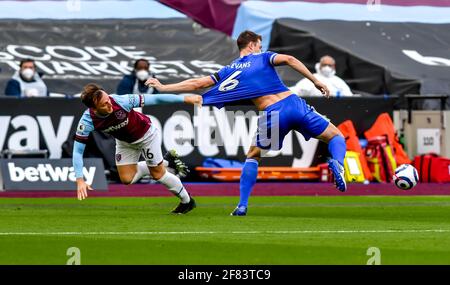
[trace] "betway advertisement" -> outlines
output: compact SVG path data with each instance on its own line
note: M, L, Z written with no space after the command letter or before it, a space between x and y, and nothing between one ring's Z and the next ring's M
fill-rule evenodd
M174 148L191 169L202 164L207 157L231 159L243 161L248 150L255 132L259 113L254 107L249 105L231 106L220 109L205 106L201 108L183 104L147 106L142 111L150 117L153 124L161 131L163 152ZM70 144L65 143L72 141L80 118L85 109L79 99L47 98L30 98L26 99L0 98L0 150L9 149L21 150L34 149L49 149L49 158L56 159L70 155L72 151ZM371 127L378 115L384 112L392 114L394 100L376 97L327 99L315 97L306 98L307 102L336 125L346 120L352 120L359 135ZM325 144L313 139L306 141L300 133L292 132L284 139L282 151L269 153L270 158L263 159L261 166L285 166L308 167L324 161L329 154ZM86 148L86 155L94 146L100 154L86 157L103 157L105 165L111 160L114 165L115 141L108 136L92 135Z
M47 159L1 159L0 162L0 184L0 188L7 191L12 190L18 191L41 190L76 190L76 186L75 181L76 179L71 159L61 159L57 160ZM89 158L84 160L83 174L85 181L97 190L107 190L107 184L102 160L98 158Z

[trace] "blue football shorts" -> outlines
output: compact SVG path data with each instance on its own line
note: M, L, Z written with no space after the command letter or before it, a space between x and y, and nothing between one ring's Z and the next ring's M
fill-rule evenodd
M281 150L284 138L291 130L299 131L304 137L306 141L312 137L316 137L324 132L329 124L329 120L314 110L314 108L307 104L305 100L293 94L269 106L264 110L258 120L258 126L257 131L253 140L253 144L264 150Z

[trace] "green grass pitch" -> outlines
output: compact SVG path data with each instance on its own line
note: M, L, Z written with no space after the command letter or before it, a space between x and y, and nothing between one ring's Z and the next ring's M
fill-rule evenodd
M228 215L237 201L237 197L197 197L198 208L187 215L170 215L170 210L178 203L174 197L148 198L89 198L84 201L66 198L21 199L15 198L0 198L0 264L65 264L69 258L67 248L78 247L81 254L81 264L311 264L351 264L364 265L372 257L367 254L368 247L379 247L381 264L450 264L450 197L426 196L409 197L252 197L248 217L232 217Z

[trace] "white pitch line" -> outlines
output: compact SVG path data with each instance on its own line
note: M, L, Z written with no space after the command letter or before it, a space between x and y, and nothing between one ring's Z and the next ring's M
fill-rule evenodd
M318 234L322 233L335 234L347 234L381 233L449 233L450 229L426 229L422 230L321 230L277 231L230 231L226 232L214 231L161 231L139 232L0 232L0 236L72 236L95 235L107 236L108 235L208 235L219 234L223 235L228 234L297 234Z

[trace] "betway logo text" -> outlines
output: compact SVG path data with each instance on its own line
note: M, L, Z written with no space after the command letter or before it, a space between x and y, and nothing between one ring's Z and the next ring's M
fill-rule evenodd
M104 132L108 133L119 130L120 129L128 125L129 119L128 121L128 117L126 120L117 125L112 126L104 130Z
M39 164L35 167L31 166L24 168L17 166L11 161L8 165L9 175L12 182L21 182L25 180L31 182L35 182L39 181L44 182L62 182L71 181L75 182L76 179L73 167L54 167L50 164ZM89 167L89 169L83 167L83 174L87 184L91 185L94 179L96 171L96 167Z

